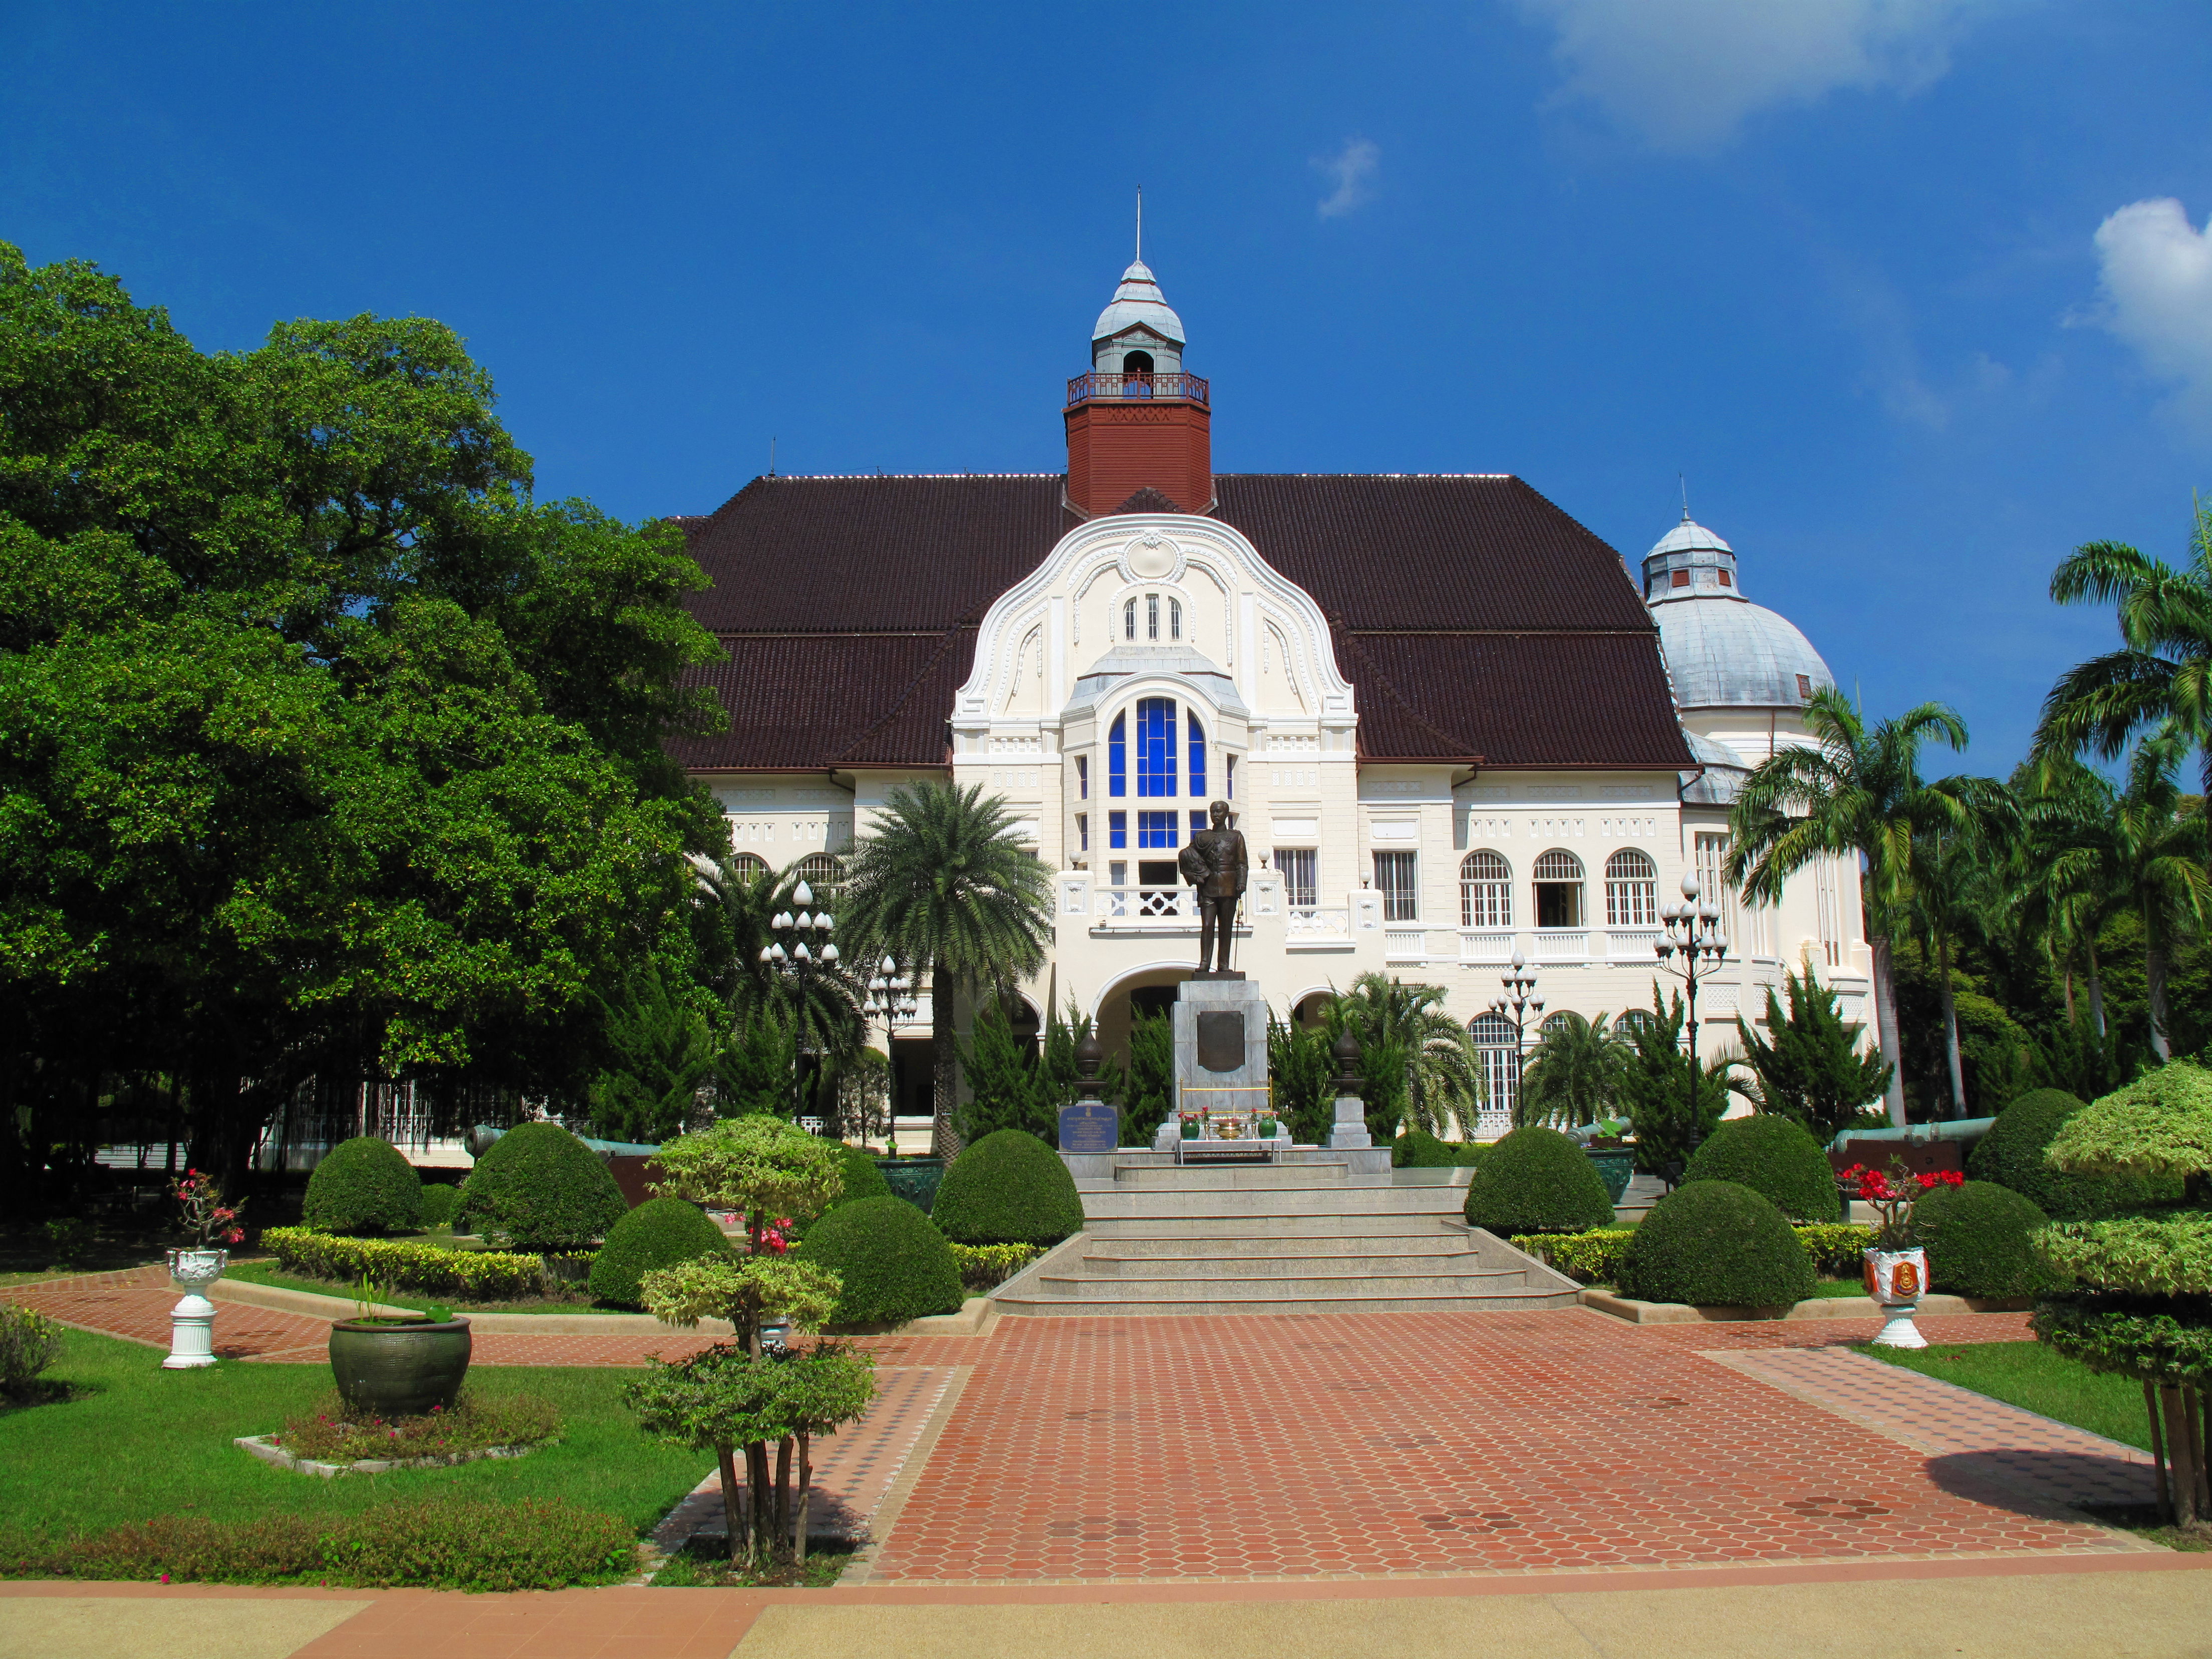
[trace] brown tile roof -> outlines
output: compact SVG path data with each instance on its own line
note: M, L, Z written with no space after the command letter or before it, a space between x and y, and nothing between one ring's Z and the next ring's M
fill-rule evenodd
M1220 475L1217 514L1245 534L1274 568L1311 593L1332 623L1341 666L1358 690L1361 751L1367 759L1439 759L1506 766L1688 766L1651 621L1617 553L1518 478L1305 475ZM674 744L673 753L690 767L777 769L945 764L951 702L972 661L975 626L994 599L1032 571L1076 520L1062 505L1060 477L1032 476L757 478L712 515L680 520L713 586L691 600L692 613L720 639L731 661L703 673L732 714L727 733ZM1139 495L1121 510L1158 510Z

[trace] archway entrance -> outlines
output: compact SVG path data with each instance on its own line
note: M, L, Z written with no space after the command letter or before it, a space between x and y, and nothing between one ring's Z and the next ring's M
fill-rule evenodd
M1098 1038L1114 1060L1127 1063L1129 1032L1137 1012L1164 1013L1175 1002L1178 988L1191 976L1192 969L1178 967L1146 969L1133 974L1108 988L1098 1006L1096 1024Z

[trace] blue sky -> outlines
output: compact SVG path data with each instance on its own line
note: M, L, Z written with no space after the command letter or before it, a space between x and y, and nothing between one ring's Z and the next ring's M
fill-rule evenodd
M1635 560L1676 518L1679 471L1696 514L1737 546L1748 594L1793 617L1877 714L1935 697L1967 717L1974 770L2008 769L2055 673L2112 640L2108 615L2052 608L2044 592L2056 559L2091 538L2182 556L2192 489L2212 487L2211 9L2182 0L1460 0L1460 3L1115 5L143 5L0 0L0 232L38 262L81 256L117 272L206 349L251 347L275 319L375 311L444 319L490 370L544 495L581 495L626 516L709 510L763 466L772 434L786 471L1060 470L1061 382L1087 367L1087 330L1128 255L1131 186L1146 188L1146 254L1190 331L1189 367L1213 378L1219 470L1516 471Z

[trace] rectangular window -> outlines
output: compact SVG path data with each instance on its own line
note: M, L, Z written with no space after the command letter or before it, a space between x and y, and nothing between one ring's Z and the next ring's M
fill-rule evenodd
M1236 797L1235 787L1237 756L1228 755L1224 759L1224 798L1233 801Z
M1119 849L1127 848L1127 812L1116 811L1109 813L1109 844L1110 848Z
M1193 809L1189 814L1189 827L1194 835L1207 828L1208 817L1206 811Z
M1127 771L1126 715L1117 714L1110 727L1108 744L1109 797L1124 798L1127 793L1126 781Z
M1089 848L1087 814L1078 814L1075 821L1078 832L1079 851L1087 852Z
M1188 788L1191 795L1203 798L1206 792L1206 742L1203 725L1194 711L1185 710L1188 742Z
M1176 705L1168 698L1145 698L1136 704L1137 792L1140 797L1172 797L1177 794Z
M1159 602L1158 594L1148 594L1146 598L1147 630L1147 639L1156 641L1159 638Z
M1312 848L1275 849L1272 855L1274 866L1285 882L1286 904L1292 908L1309 908L1317 906L1316 850Z
M1175 848L1180 844L1176 813L1172 811L1146 811L1139 812L1139 848Z
M1116 888L1126 887L1127 884L1127 866L1126 861L1110 861L1109 868L1109 885Z
M1419 918L1419 899L1416 875L1416 854L1404 851L1374 852L1375 884L1383 899L1383 918L1385 921L1412 921Z
M1079 799L1088 799L1088 776L1087 757L1078 756L1075 763Z
M1694 860L1701 891L1699 902L1714 904L1719 910L1718 926L1729 939L1732 949L1741 955L1745 946L1738 910L1738 895L1724 880L1723 872L1729 847L1729 836L1719 833L1699 833L1695 836L1693 848Z

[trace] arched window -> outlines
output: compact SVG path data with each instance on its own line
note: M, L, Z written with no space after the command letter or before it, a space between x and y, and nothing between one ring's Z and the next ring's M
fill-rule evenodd
M1144 698L1135 704L1138 793L1140 797L1173 796L1179 793L1176 786L1176 703L1167 698Z
M1124 715L1117 714L1109 729L1108 750L1109 795L1119 799L1127 795L1127 751Z
M1583 902L1583 868L1574 854L1563 849L1552 849L1539 856L1533 871L1536 927L1541 928L1578 928L1585 926Z
M1156 641L1159 637L1160 613L1159 595L1156 593L1146 594L1146 639Z
M1516 1111L1519 1076L1518 1036L1511 1022L1495 1013L1483 1013L1469 1023L1469 1030L1481 1068L1486 1098L1480 1113L1480 1128L1499 1132L1510 1127Z
M1149 376L1154 372L1154 360L1150 353L1141 350L1133 350L1127 353L1123 360L1122 371L1126 375Z
M1484 849L1468 854L1461 865L1462 927L1503 928L1512 926L1510 866L1499 854Z
M1206 792L1206 739L1202 724L1194 712L1187 712L1188 742L1188 788L1190 795L1203 798Z
M800 860L790 872L793 886L803 881L809 886L814 903L818 907L834 905L837 901L843 882L843 871L839 860L829 854L815 854Z
M1124 603L1124 627L1125 639L1133 641L1137 637L1136 629L1137 600L1133 597Z
M1180 640L1182 636L1182 608L1178 599L1170 597L1169 600L1170 636L1171 640Z
M1657 926L1656 868L1650 858L1638 849L1622 849L1609 859L1605 868L1607 925L1610 927L1646 927Z
M740 880L749 883L769 872L770 868L767 861L757 854L748 853L739 853L733 855L728 862L729 870Z

